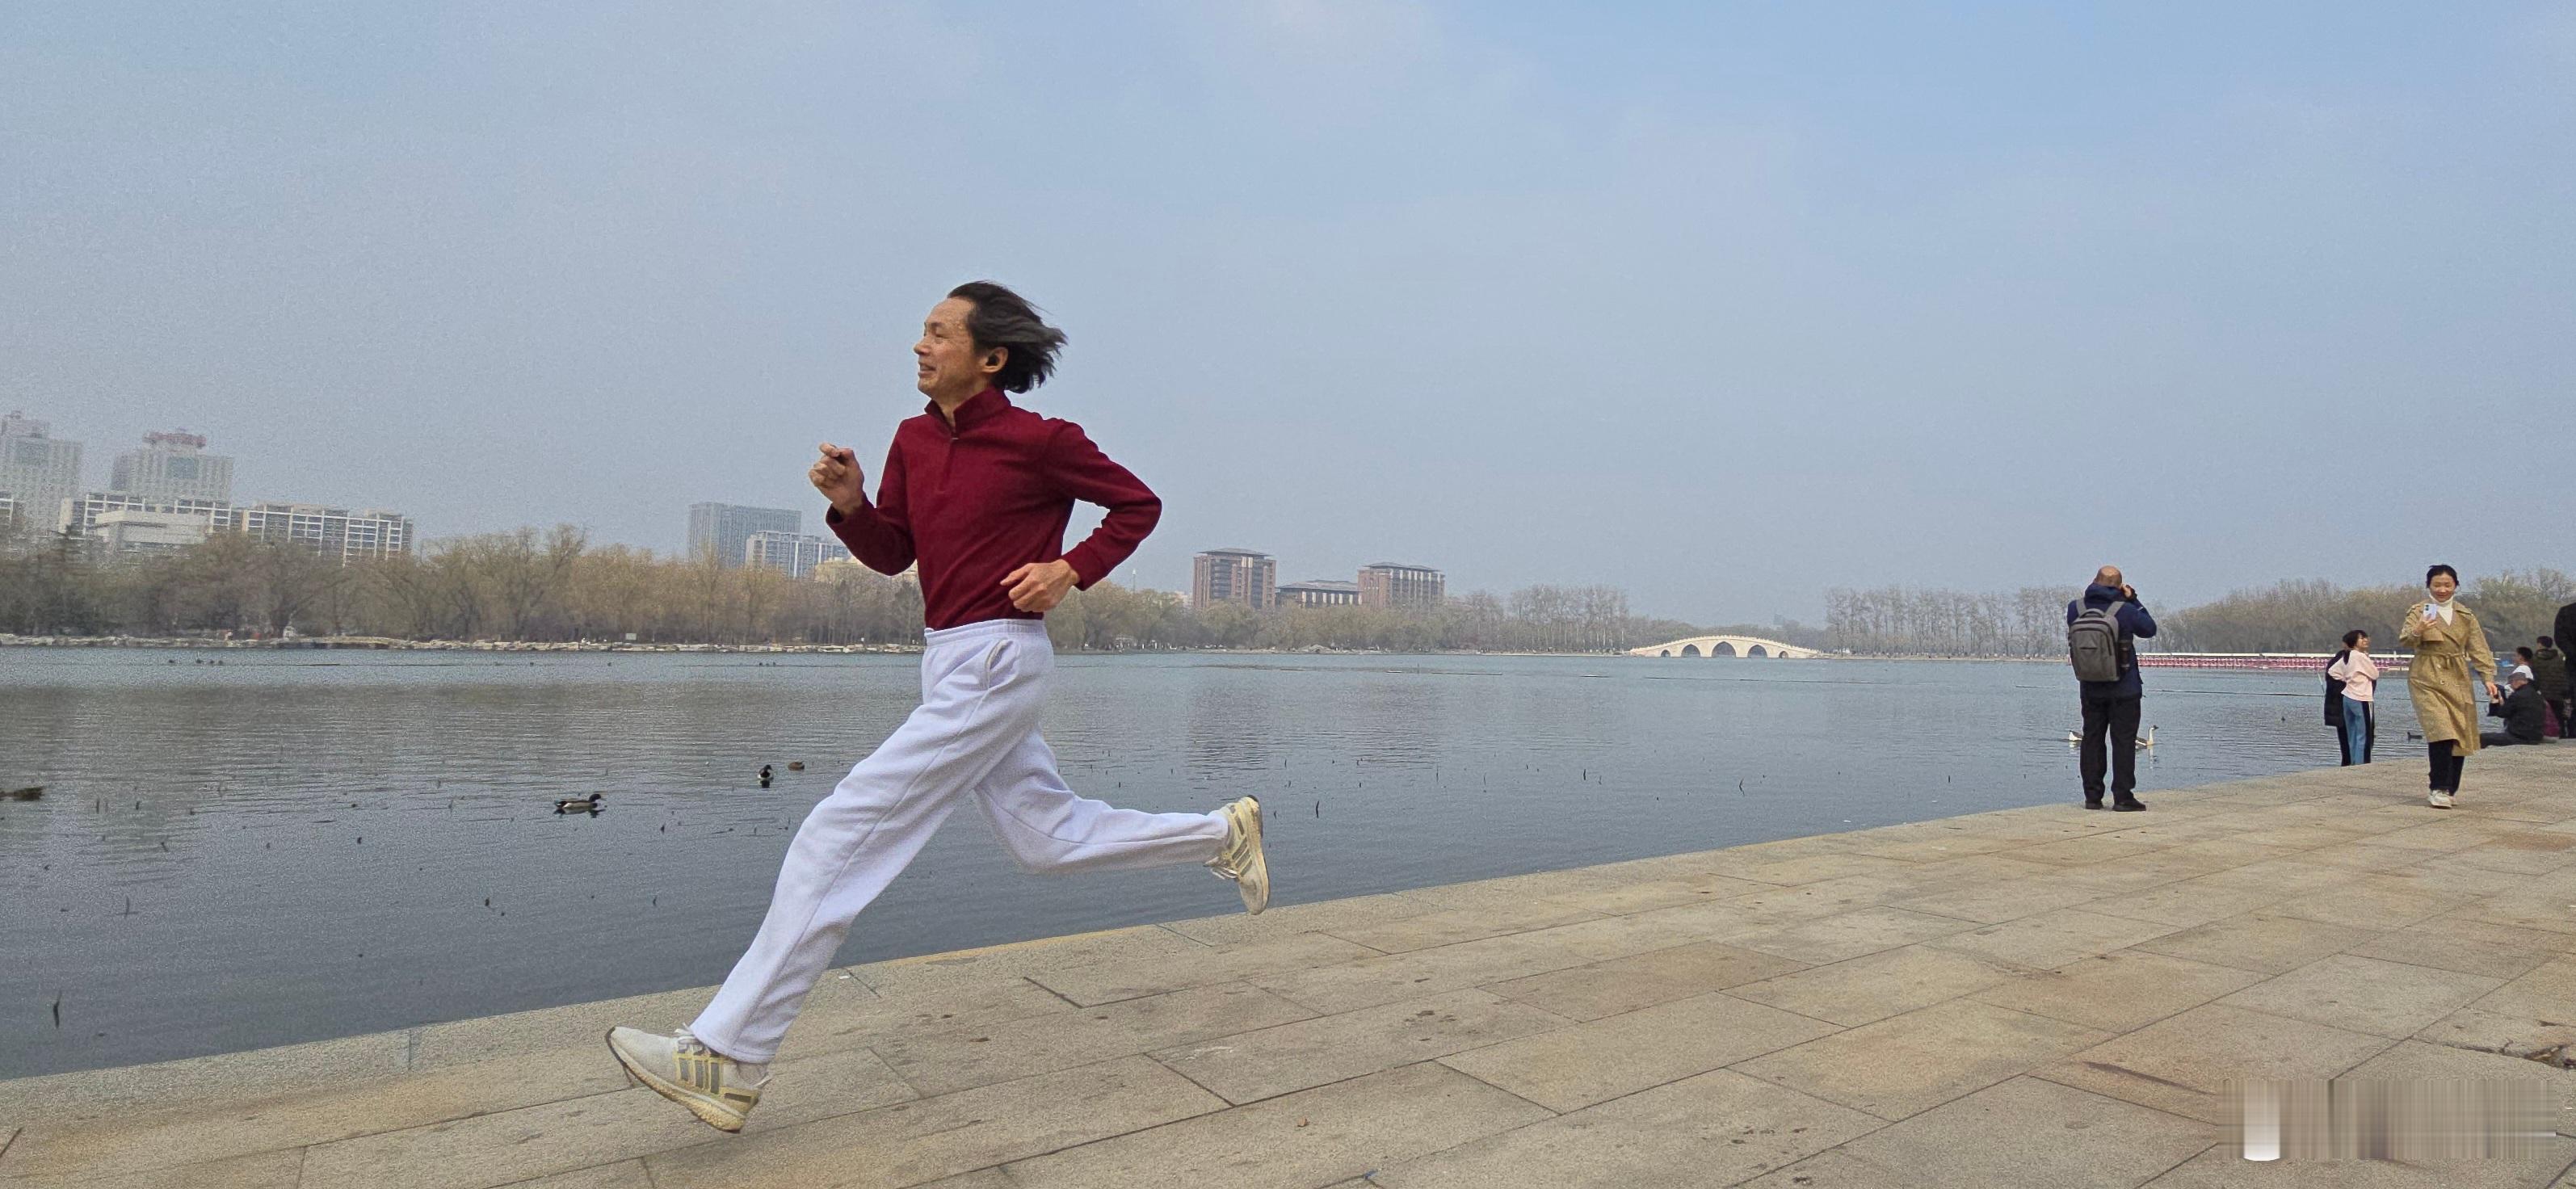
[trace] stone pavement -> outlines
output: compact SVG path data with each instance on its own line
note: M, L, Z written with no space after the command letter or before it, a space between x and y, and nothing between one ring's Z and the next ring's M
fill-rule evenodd
M2046 806L856 967L829 975L790 1039L769 1095L743 1136L723 1137L624 1079L599 1040L609 1023L678 1024L707 997L701 989L159 1065L0 1082L0 1189L100 1184L177 1187L476 1187L917 1186L978 1189L1177 1185L1254 1189L1619 1186L2576 1186L2576 1113L2529 1158L2449 1164L2241 1162L2218 1146L2219 1086L2229 1078L2525 1078L2542 1082L2566 1112L2576 1074L2524 1057L2576 1040L2576 744L2481 752L2458 810L2425 807L2417 758L2158 794L2142 816Z

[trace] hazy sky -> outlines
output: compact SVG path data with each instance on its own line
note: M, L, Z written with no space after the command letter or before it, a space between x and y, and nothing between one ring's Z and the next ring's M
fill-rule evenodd
M1037 5L113 4L81 0L0 6L0 409L22 407L87 444L91 484L145 431L186 426L238 458L237 495L402 508L430 537L571 520L603 540L676 550L692 500L822 508L802 478L817 439L853 444L873 476L895 421L919 411L908 352L924 310L955 282L988 276L1023 288L1072 334L1061 374L1029 403L1077 422L1163 494L1166 518L1120 579L1180 589L1194 550L1242 544L1278 554L1282 579L1340 576L1381 557L1443 566L1454 591L1552 581L1622 584L1640 609L1708 622L1820 616L1826 586L2070 583L2109 559L2167 605L2282 576L2399 581L2442 559L2472 573L2576 559L2576 4L2483 4L1543 5L1306 2Z

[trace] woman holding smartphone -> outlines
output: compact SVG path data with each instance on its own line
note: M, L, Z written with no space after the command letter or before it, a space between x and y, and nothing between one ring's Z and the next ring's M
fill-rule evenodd
M2494 654L2474 613L2453 601L2460 583L2454 568L2437 564L2429 568L2426 578L2429 600L2411 608L2399 632L2400 642L2415 649L2408 675L2409 690L2428 746L2430 771L2428 802L2434 808L2450 808L2458 791L2466 758L2479 748L2479 722L2471 672L2483 683L2489 702L2498 699Z

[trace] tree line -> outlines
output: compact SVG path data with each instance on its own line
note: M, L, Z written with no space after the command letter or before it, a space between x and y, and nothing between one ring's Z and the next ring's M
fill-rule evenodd
M587 641L712 644L906 644L920 641L922 606L918 587L850 565L813 580L590 542L577 527L559 526L436 540L417 553L340 565L307 547L223 533L180 551L100 561L78 539L31 533L0 540L0 631L26 635L282 635L285 631L412 640ZM1717 632L1763 636L1806 647L1868 655L2046 657L2064 651L2064 608L2077 588L2031 587L2003 593L1890 587L1830 590L1821 629L1790 622L1712 627L1634 614L1623 591L1604 585L1534 585L1501 596L1475 591L1429 609L1293 608L1258 612L1228 603L1195 612L1175 593L1102 584L1072 595L1048 617L1050 635L1064 649L1229 648L1606 652ZM2322 652L2357 626L2393 650L2398 617L2422 592L2411 584L2349 588L2318 580L2290 580L2161 614L2156 650ZM2576 598L2576 579L2547 568L2474 576L2462 596L2505 651L2549 631L2557 607Z
M2065 652L2065 606L2082 592L2079 587L2026 587L2009 593L1887 587L1869 590L1830 589L1824 647L1862 654L1967 657L2045 657ZM2329 652L2352 628L2368 631L2381 650L2396 650L2399 622L2407 608L2425 597L2420 585L2405 583L2353 588L2310 578L2237 591L2203 604L2158 613L2159 636L2144 647L2171 652ZM2541 568L2473 576L2458 598L2478 614L2495 648L2507 652L2550 632L2557 608L2576 599L2576 579L2556 569Z
M918 643L923 603L917 586L853 566L827 566L827 576L803 581L769 569L718 566L713 558L673 558L618 545L595 546L569 525L437 540L416 553L340 564L307 547L220 533L186 549L102 561L76 538L25 534L0 545L0 630L23 635L280 636L290 629L306 635L480 641L829 645ZM1603 652L1702 633L1695 625L1633 614L1625 593L1613 587L1536 585L1499 597L1479 591L1423 610L1346 607L1254 610L1229 604L1194 612L1178 594L1101 583L1071 594L1048 618L1050 634L1065 649L1236 648Z

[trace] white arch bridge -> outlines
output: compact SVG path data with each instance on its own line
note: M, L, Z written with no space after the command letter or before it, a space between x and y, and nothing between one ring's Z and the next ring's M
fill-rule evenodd
M1736 635L1711 635L1688 638L1629 650L1630 655L1650 657L1733 657L1807 659L1823 655L1818 651L1764 638Z

